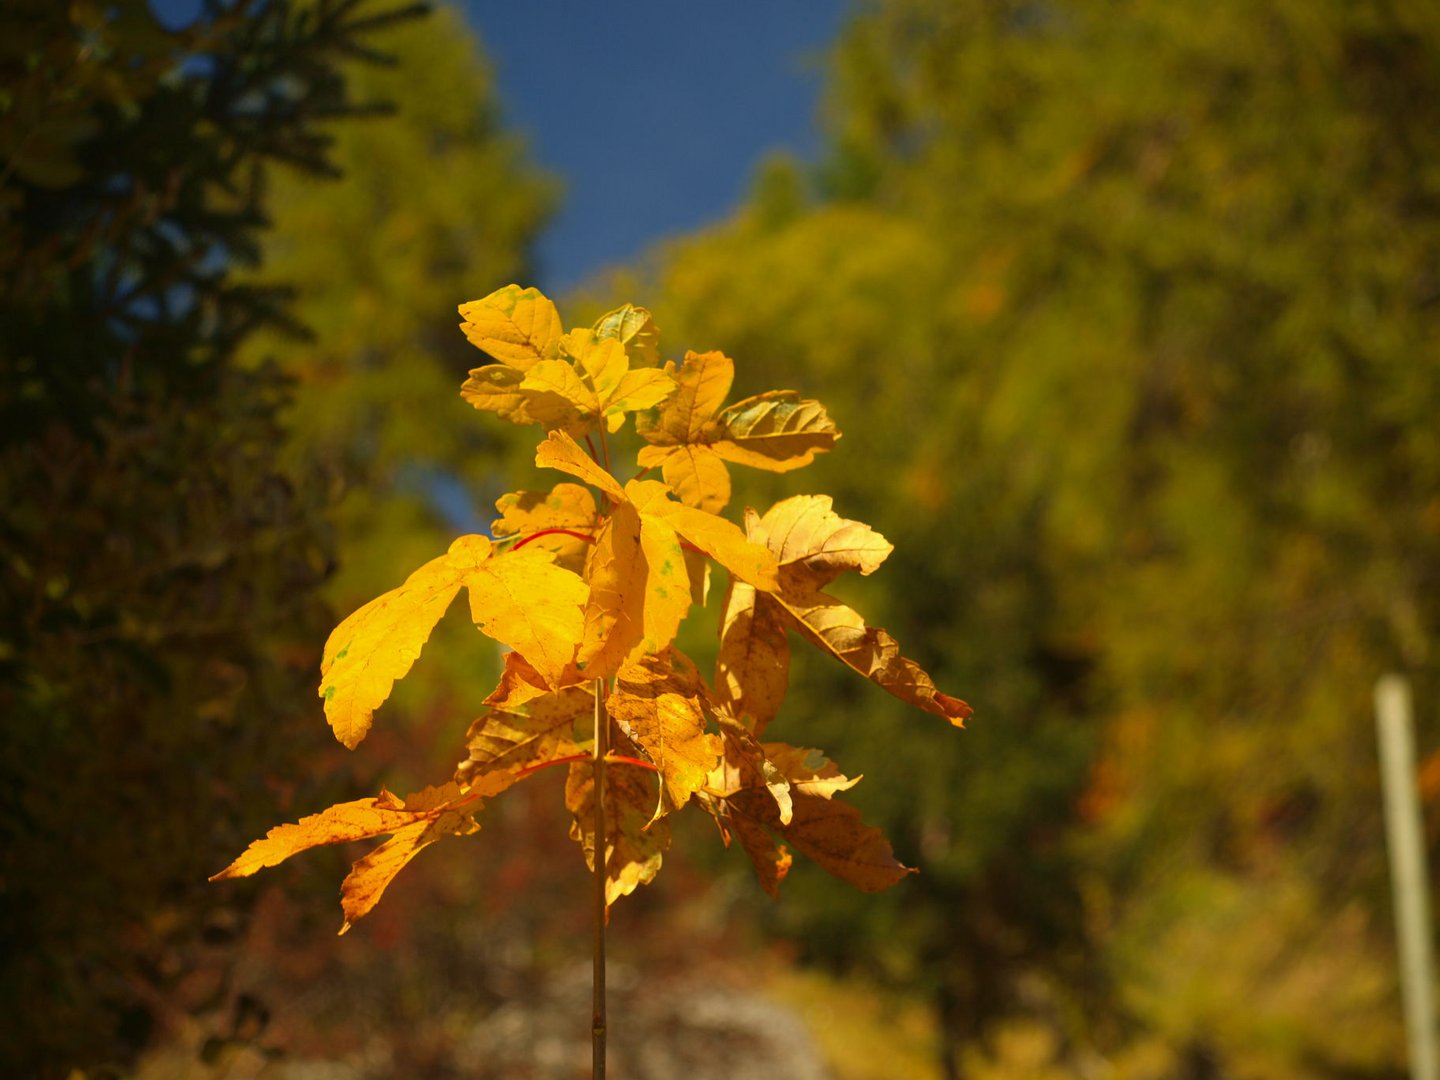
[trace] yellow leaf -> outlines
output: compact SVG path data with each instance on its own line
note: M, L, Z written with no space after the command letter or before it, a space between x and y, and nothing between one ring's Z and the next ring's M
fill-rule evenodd
M463 812L445 812L431 820L419 821L400 829L390 838L354 864L342 883L341 902L344 920L339 933L343 935L357 921L373 909L394 877L424 848L445 837L469 835L478 831L479 827L470 814Z
M632 740L640 746L661 772L669 811L680 808L705 784L708 774L715 768L723 748L719 737L705 732L706 720L701 704L703 685L692 665L677 671L665 656L648 655L619 671L614 692L605 700L609 715L624 726Z
M479 630L523 655L546 682L556 686L574 655L582 635L588 589L581 577L552 563L552 553L528 547L490 560L466 578L472 617Z
M652 368L627 371L602 398L602 414L609 419L608 429L612 432L617 431L623 419L623 414L652 408L670 396L674 389L674 382L667 373Z
M403 803L394 808L374 797L333 805L320 813L307 816L295 823L281 824L270 829L265 838L252 842L242 854L223 870L211 877L211 881L250 876L261 869L276 866L293 855L316 847L360 840L391 833L417 821L417 812L405 810Z
M479 300L460 305L459 311L464 321L460 328L472 343L496 359L523 371L540 361L554 356L563 332L558 312L553 303L536 289L511 284Z
M593 461L579 446L571 436L562 431L552 431L537 448L535 462L537 466L557 469L567 473L599 489L614 500L621 501L625 499L624 490L613 476Z
M629 356L642 365L652 366L658 363L659 351L658 347L659 331L650 312L645 308L627 304L604 315L595 323L593 331L595 337L603 339L612 338L621 342Z
M471 815L480 808L479 791L454 782L425 789L401 800L383 790L381 796L339 804L294 823L273 827L264 839L252 843L242 855L210 881L248 876L260 869L277 865L294 854L317 847L393 834L391 839L354 864L342 888L342 908L346 917L340 933L344 933L354 921L371 910L395 875L425 846L448 835L467 835L479 830ZM484 793L495 793L509 785L503 783L491 785Z
M784 593L759 598L761 603L778 604L792 619L799 632L818 647L900 699L947 720L959 728L973 711L967 703L938 691L928 674L915 662L900 655L898 644L884 629L867 627L860 614L824 592L800 596Z
M502 364L492 364L471 370L461 389L462 398L478 410L492 412L516 425L540 422L529 410L531 394L520 389L526 375L521 369Z
M776 472L786 472L809 464L816 454L832 449L840 434L822 406L817 401L802 399L795 391L772 391L745 399L726 408L717 417L718 436L710 443L719 455L729 461Z
M751 861L761 886L772 899L778 899L780 884L788 874L793 862L793 857L784 845L778 843L761 822L740 814L730 816L728 823L741 841L742 847ZM726 840L728 846L729 838L727 833Z
M645 608L648 567L641 543L641 524L639 515L629 503L619 502L598 536L585 571L590 588L581 646L576 659L589 677L601 677L611 674L636 650L642 649L645 636Z
M328 721L340 741L352 750L370 729L374 711L388 697L395 681L409 671L437 622L462 586L469 587L472 618L481 631L522 653L546 681L555 682L573 656L583 628L583 610L588 591L579 576L551 564L551 553L528 549L493 558L489 539L477 535L458 538L447 553L421 567L401 586L372 601L344 620L331 634L323 653L321 692Z
M776 744L763 744L763 758L741 741L727 741L726 762L712 774L705 796L722 827L734 828L752 861L763 886L773 895L788 866L783 848L776 845L770 833L784 839L830 873L865 891L877 891L896 884L912 871L897 860L880 830L864 825L857 810L829 797L857 782L842 776L820 752ZM774 794L775 781L767 780L762 763L784 775L789 784L790 810L788 816Z
M822 495L803 495L789 498L777 504L762 518L755 517L754 511L746 511L746 531L752 541L765 544L772 550L781 566L782 577L789 589L821 588L844 571L851 570L866 575L874 573L893 550L893 546L880 534L861 522L841 518L832 511L832 498Z
M612 765L606 768L604 816L606 891L607 906L655 878L670 842L669 822L652 818L657 801L656 783L648 771L631 767ZM587 864L593 872L595 865L593 763L584 762L571 765L566 787L566 805L574 817L569 835L581 843Z
M594 498L586 488L578 484L560 483L549 492L522 491L504 495L495 502L501 516L492 523L491 531L498 538L511 536L528 537L546 530L565 529L593 536L598 522ZM532 545L554 552L557 564L578 573L583 567L589 544L586 540L558 532L535 539Z
M787 690L790 652L785 623L779 609L773 604L759 605L754 587L742 582L733 582L722 619L714 689L717 701L737 716L748 716L758 736L777 715Z
M691 587L684 550L675 531L663 522L641 514L640 521L640 542L645 564L643 621L644 635L642 647L645 652L658 652L671 644L692 603Z
M866 892L875 892L893 886L915 871L897 860L889 843L879 829L864 824L858 810L847 803L813 796L797 794L794 799L793 817L788 825L780 825L776 820L776 831L799 851L831 874ZM771 805L755 800L769 814Z
M527 660L518 653L511 651L505 654L501 677L496 689L485 699L484 704L498 709L513 710L518 709L528 702L551 692L551 688Z
M766 548L749 541L738 527L723 518L669 499L669 490L665 485L652 481L635 480L628 483L624 491L643 515L664 521L687 541L741 579L761 589L779 588L778 569L774 557Z
M717 714L717 720L726 744L726 763L712 772L706 783L707 792L725 797L733 795L744 786L745 771L732 768L728 763L735 760L749 764L759 775L775 802L781 824L788 824L792 819L793 807L790 781L781 767L770 761L764 748L743 724L721 709Z
M665 482L682 502L710 513L719 513L730 501L732 489L727 466L711 447L703 444L671 446L646 446L639 451L638 462L644 468L660 467Z
M718 350L700 354L687 352L679 369L671 361L664 369L674 377L676 385L675 393L658 412L637 419L636 431L651 444L670 446L700 443L715 428L715 419L731 389L734 372L733 360Z
M328 638L322 657L320 694L328 721L340 743L353 750L363 739L371 726L374 711L388 697L394 682L410 670L434 628L462 586L464 572L448 554L428 562L409 576L404 584L367 603L340 623ZM488 557L489 541L482 537L463 537L452 545L451 552L473 548Z
M561 359L539 361L526 372L518 390L525 395L527 414L548 429L571 427L583 428L586 414L593 415L598 409L594 393L582 380L570 363Z
M591 330L575 330L562 339L562 349L574 359L575 370L585 376L591 412L596 412L627 371L629 362L623 345L618 339L598 339Z
M929 676L915 662L900 655L896 641L882 629L868 627L860 615L836 599L816 590L845 569L871 573L890 552L890 544L866 525L834 516L828 496L802 496L783 501L762 518L747 513L747 533L752 539L763 540L780 563L780 587L767 592L734 590L727 605L716 679L719 699L758 716L761 729L784 688L763 673L767 651L781 656L785 626L792 627L824 651L904 701L960 725L973 712L965 702L938 691ZM747 692L754 692L757 709L751 709L745 702Z
M726 460L781 473L810 463L816 454L831 449L840 435L822 406L791 391L776 391L746 399L722 410L721 406L733 383L734 362L721 352L687 353L678 371L672 362L665 369L675 377L676 392L656 411L637 417L636 430L652 445L641 451L640 464L644 467L660 466L667 482L687 504L715 513L729 503L730 489Z
M572 687L536 698L521 712L494 709L471 724L465 738L469 756L457 769L456 780L468 784L478 777L497 772L510 772L577 753L579 748L573 736L577 719L593 715L593 694L585 688Z

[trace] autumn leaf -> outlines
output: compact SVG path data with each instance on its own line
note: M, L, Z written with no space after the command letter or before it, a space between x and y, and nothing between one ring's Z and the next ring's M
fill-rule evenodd
M497 540L515 537L528 546L532 544L554 553L556 565L577 573L582 571L598 522L598 517L594 498L586 488L578 484L560 483L549 492L520 491L500 496L495 505L501 516L492 522L491 531Z
M585 571L591 589L577 661L590 676L609 674L643 654L663 651L672 641L692 602L691 572L684 554L685 543L717 561L740 579L774 589L779 583L775 562L768 550L747 540L742 530L726 520L672 500L665 485L652 481L631 481L622 488L612 475L596 464L565 432L552 432L537 450L536 465L559 469L600 489L612 502L612 510L598 534Z
M867 575L879 566L891 549L887 541L864 524L840 518L832 512L828 496L797 496L777 504L763 517L747 512L747 536L768 546L780 568L781 588L770 593L734 586L726 605L716 680L720 700L755 718L757 734L772 719L785 690L777 667L788 655L783 632L792 628L823 651L901 699L961 727L972 711L965 702L938 691L928 674L913 661L901 655L896 641L884 630L867 626L860 614L818 589L846 569Z
M509 648L484 714L470 724L453 782L399 798L385 791L274 828L213 879L243 877L317 846L388 837L353 865L342 886L343 932L372 909L397 874L424 848L447 836L473 834L482 803L549 765L570 764L564 798L588 864L599 869L606 907L656 876L671 839L668 815L693 803L714 817L728 846L738 837L766 890L775 895L797 851L862 890L884 889L908 874L883 836L836 796L856 784L819 750L760 740L786 696L792 631L896 696L961 726L970 706L943 693L888 635L823 590L846 570L868 576L883 564L892 546L868 525L839 517L825 495L788 498L762 516L747 510L743 529L715 513L730 501L730 463L783 472L805 465L840 437L822 406L789 390L755 395L727 406L735 365L723 353L687 353L681 365L658 366L658 331L648 310L627 304L587 328L563 331L556 305L536 290L511 285L461 307L462 329L494 362L472 370L461 395L478 409L548 429L534 460L577 481L500 496L491 539L470 535L341 622L325 644L320 691L329 723L347 748L359 744L396 681L411 669L436 625L463 587L476 628ZM712 560L729 572L713 690L673 644L692 608L706 603ZM609 434L632 412L646 442L639 462L664 478L619 481L609 470ZM596 832L595 770L607 777L600 836ZM611 748L602 766L592 759L601 732ZM588 455L575 440L600 432Z
M593 330L598 339L614 339L620 341L633 361L643 366L653 366L659 362L659 331L650 312L646 308L625 304L601 317L594 325Z
M714 514L729 503L731 489L726 461L782 473L810 463L816 454L832 449L840 434L820 404L790 391L774 391L748 398L722 409L733 382L734 362L721 352L687 353L678 371L672 362L665 369L675 376L676 390L660 409L637 418L636 429L651 445L641 449L638 463L644 468L660 467L665 481L683 502Z
M701 700L706 691L694 665L682 660L677 668L668 656L648 655L618 671L614 691L605 699L608 713L659 769L669 810L680 809L703 784L720 759L722 744L719 736L705 733L706 719Z
M535 380L536 387L563 400L586 425L603 423L609 432L619 430L625 413L653 408L674 393L675 381L667 371L643 367L631 370L624 343L617 337L601 337L592 331L573 331L561 340L560 349L570 360L541 363L528 373L522 388Z
M553 303L536 289L510 284L481 299L459 305L461 329L472 343L498 361L523 372L540 361L556 355L563 330L558 311Z
M801 495L778 502L762 519L751 510L746 513L747 536L754 542L764 544L771 549L781 567L782 579L791 591L822 588L847 569L867 576L877 570L893 550L893 546L880 534L861 522L843 519L833 512L830 496Z
M631 371L627 344L648 356L656 346L653 322L641 309L622 309L601 320L594 329L578 329L563 334L556 306L536 290L512 285L461 307L462 329L471 341L499 362L472 370L461 391L462 397L478 410L493 412L514 423L538 423L548 429L562 429L581 435L602 426L611 433L619 429L626 413L653 408L674 392L674 381L669 373L646 365Z
M606 768L604 811L604 861L607 907L639 886L651 882L658 872L671 838L669 824L665 819L654 820L654 812L658 802L656 782L651 773L638 768L612 765ZM574 817L569 835L581 843L588 867L595 870L594 802L593 763L577 762L570 767L565 794L566 805ZM621 734L617 751L625 752L625 740Z
M789 853L776 839L783 840L830 873L867 892L891 887L913 871L897 861L889 844L880 831L863 823L857 809L830 797L852 786L859 778L847 778L820 752L781 744L749 744L728 738L726 760L711 774L704 791L703 803L716 819L725 837L738 836L767 892L774 896L789 867ZM785 778L789 788L789 813L774 794L775 773Z
M409 671L439 620L462 586L469 589L472 618L481 631L524 655L541 677L553 683L572 659L583 628L583 610L589 590L578 576L552 564L552 553L528 549L492 557L492 544L486 537L468 536L457 539L447 553L416 570L402 586L374 599L344 620L331 634L323 652L321 692L328 721L340 741L352 750L370 730L374 710L388 697L394 682Z
M543 694L527 702L522 711L494 708L471 724L466 734L467 759L457 767L455 780L468 784L483 776L517 771L579 753L579 744L574 737L577 721L592 717L594 710L594 694L584 687L571 687L560 691Z
M429 788L401 799L383 790L380 796L339 804L294 823L273 827L264 839L253 842L230 866L211 877L211 881L248 876L263 868L276 866L294 854L317 847L393 834L391 839L354 864L342 887L343 935L355 921L373 908L394 876L424 847L447 836L470 835L480 828L471 815L480 807L480 791L454 782ZM502 782L485 788L484 794L495 794L509 784Z
M719 625L721 641L714 685L717 701L729 707L735 716L749 716L756 732L762 732L777 715L787 692L790 651L784 610L772 602L761 603L753 585L733 581Z

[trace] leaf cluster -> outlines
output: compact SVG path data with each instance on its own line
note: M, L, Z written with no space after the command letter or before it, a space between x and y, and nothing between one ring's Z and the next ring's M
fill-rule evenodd
M883 836L836 796L856 784L819 750L762 739L785 699L792 634L903 700L962 727L970 706L940 691L888 634L824 590L843 573L871 574L892 551L871 527L836 515L827 496L802 495L783 500L763 515L747 509L742 527L720 515L730 500L730 464L787 472L832 449L840 434L822 406L791 391L767 392L726 405L735 369L729 357L710 351L659 365L658 329L648 310L627 304L584 328L564 330L555 304L536 290L512 285L460 307L463 333L494 362L472 369L460 393L477 410L546 430L534 456L537 466L567 474L547 490L521 490L500 497L493 537L463 536L397 587L358 609L335 629L324 649L320 695L335 737L352 749L364 738L394 683L412 668L433 628L463 587L475 628L509 649L499 682L466 735L467 755L450 781L401 798L386 791L273 829L215 878L243 877L315 846L390 836L354 865L342 888L343 932L373 907L396 874L426 845L479 831L475 814L492 798L548 766L568 766L565 801L587 862L603 861L608 904L654 878L670 841L668 816L689 805L710 816L727 844L738 839L766 890L775 895L797 851L864 891L883 890L908 874ZM674 642L681 625L706 598L715 565L729 576L714 677L708 680ZM634 415L639 472L622 482L610 442ZM595 771L605 768L604 834L594 836ZM611 749L599 766L593 753L597 736Z

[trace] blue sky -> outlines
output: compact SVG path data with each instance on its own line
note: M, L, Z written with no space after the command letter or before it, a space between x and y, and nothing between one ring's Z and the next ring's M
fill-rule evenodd
M494 68L507 127L526 137L533 158L563 181L565 191L561 208L537 244L537 285L561 293L604 266L632 259L658 240L721 219L742 200L759 162L778 149L812 159L820 148L818 118L825 52L842 25L848 0L521 0L457 0ZM153 9L171 26L188 22L201 8L203 0L152 0ZM403 3L371 0L377 10Z
M470 0L463 6L493 64L508 126L527 135L533 157L566 184L562 208L537 246L538 285L560 292L601 267L633 258L657 240L720 219L743 198L757 164L770 152L781 148L812 158L820 147L817 123L825 51L838 33L847 5L843 0L691 0L542 0L527 6L488 0Z

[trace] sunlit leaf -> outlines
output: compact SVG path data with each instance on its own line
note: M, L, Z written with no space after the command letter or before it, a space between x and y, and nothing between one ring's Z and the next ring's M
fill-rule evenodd
M653 820L657 800L657 782L652 773L634 767L611 766L606 769L604 809L606 896L607 906L653 880L661 865L663 854L669 847L671 835L668 820ZM593 872L595 867L594 804L593 763L579 762L570 767L565 793L566 805L573 816L570 835L581 844L587 864Z
M593 329L596 337L601 339L612 338L621 342L634 364L652 366L659 362L659 331L650 312L646 308L626 304L601 317L595 324Z
M719 736L705 733L706 720L700 699L705 690L697 672L689 666L677 670L666 657L648 655L618 672L615 689L605 701L609 715L624 726L633 740L660 770L669 809L680 809L702 785L719 760L722 747Z
M646 468L660 467L665 480L685 503L713 513L724 508L731 494L726 460L781 473L810 463L816 454L831 449L840 435L822 406L791 391L773 391L721 408L733 382L734 362L721 352L687 353L679 369L672 363L665 368L675 376L677 390L657 411L637 417L636 429L651 445L640 450L639 463Z
M461 329L473 344L499 361L523 371L542 360L554 356L563 330L556 306L536 289L510 284L479 300L460 305Z

